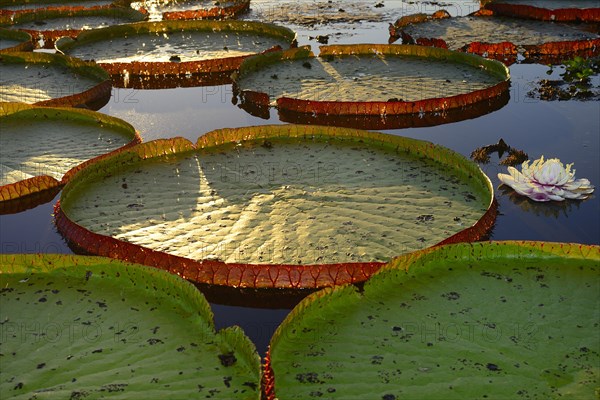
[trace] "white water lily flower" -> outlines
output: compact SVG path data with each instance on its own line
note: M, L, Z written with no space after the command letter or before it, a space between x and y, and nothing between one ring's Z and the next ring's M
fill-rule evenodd
M528 197L535 201L562 201L566 199L575 199L582 200L587 198L594 190L588 179L575 179L575 169L571 169L574 163L567 164L565 169L561 161L557 158L545 160L543 156L540 159L536 160L529 166L529 160L522 163L522 170L520 173L515 167L508 167L508 171L510 175L504 174L498 174L498 177L502 183L511 187L518 193Z

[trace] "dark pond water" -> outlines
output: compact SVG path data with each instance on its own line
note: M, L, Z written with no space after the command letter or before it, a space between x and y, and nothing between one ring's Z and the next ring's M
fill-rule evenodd
M467 156L477 147L497 142L501 138L511 146L525 151L532 160L543 155L547 158L558 158L567 163L574 162L578 177L586 177L597 187L600 182L600 101L542 101L527 96L536 80L548 78L546 66L534 64L514 64L510 69L512 79L509 102L499 110L477 118L431 127L390 130L384 132L426 140L445 146ZM99 111L127 120L139 130L145 141L163 137L183 136L194 141L199 135L217 128L281 123L275 111L271 111L271 118L267 120L254 117L232 104L232 92L231 85L209 87L150 90L114 89L109 103ZM491 240L536 240L600 244L600 197L596 195L583 202L574 201L551 204L537 204L514 196L511 192L499 188L498 172L506 173L506 167L499 165L497 157L492 155L491 163L481 166L494 183L500 213L490 236ZM58 197L51 202L17 214L0 216L0 241L2 253L72 253L54 227L51 213ZM213 297L213 308L217 327L240 325L257 346L260 353L264 354L271 335L288 313L293 299L283 297L270 299L269 308L256 308L252 296L248 294L242 301L251 306L229 305ZM350 29L351 35L337 35L330 43L387 42L387 21L375 23L354 23ZM338 27L311 26L296 26L292 24L291 28L300 30L301 44L317 45L307 38L316 32L336 32ZM559 69L555 69L553 77L558 77Z

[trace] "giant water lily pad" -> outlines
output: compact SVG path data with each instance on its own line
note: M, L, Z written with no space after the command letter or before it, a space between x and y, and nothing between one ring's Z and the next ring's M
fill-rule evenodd
M294 399L324 398L331 399L514 399L595 398L600 384L600 332L597 327L600 314L598 277L600 265L600 246L535 242L490 242L444 246L400 257L366 283L363 292L352 286L323 290L307 298L291 312L272 337L266 373L267 398Z
M108 153L119 150L142 141L133 127L122 120L99 113L78 109L34 107L16 103L0 103L0 120L2 127L0 134L0 200L2 211L19 209L18 205L24 197L33 195L56 188L66 183L73 173ZM49 201L44 195L39 198ZM32 204L25 204L26 209Z
M114 8L82 9L45 9L38 11L20 13L13 15L0 17L0 25L25 31L44 42L39 46L46 48L53 48L56 40L64 36L75 37L82 31L96 29L109 26L129 23L144 20L147 16L131 8L113 7Z
M302 48L255 57L244 62L235 83L244 107L248 102L264 106L275 105L281 110L330 116L337 115L372 115L384 118L389 115L411 114L420 119L426 113L440 113L452 109L458 109L497 97L508 90L509 73L506 67L499 62L461 53L430 47L399 45L366 45L353 45L321 46L319 57L314 57L308 49Z
M11 29L0 28L0 52L24 52L33 50L33 44L31 35L25 32L10 30Z
M583 51L597 52L600 45L600 35L589 30L586 26L547 22L504 17L470 15L465 17L436 19L424 18L418 18L424 22L411 23L408 17L399 19L390 29L390 34L397 37L401 36L404 43L412 43L430 45L469 52L488 56L504 58L514 56L520 53L527 57L571 54Z
M0 0L0 15L11 15L35 11L39 11L40 9L49 10L71 10L90 9L109 8L116 4L126 5L130 0L119 0L115 1L111 0L35 0L31 1L27 0Z
M62 39L56 44L59 50L73 56L88 60L93 59L117 78L118 86L151 87L153 78L166 76L180 78L173 81L174 86L195 84L203 84L201 79L198 83L196 77L205 77L208 84L223 83L230 82L230 74L237 69L244 58L254 54L290 46L296 36L289 29L273 25L253 22L227 21L166 21L140 23L114 27L82 33L76 40Z
M28 399L37 397L63 399L102 398L180 398L259 399L259 358L254 346L237 326L216 332L209 304L195 287L176 276L151 268L104 258L55 255L5 255L0 256L0 297L2 305L0 316L2 327L2 369L0 373L0 398Z
M549 21L575 21L596 22L600 21L600 7L597 0L579 0L575 1L569 0L494 0L487 3L485 8L491 10L497 14L523 18L528 18Z
M105 254L167 269L196 282L230 286L311 288L364 280L392 256L448 241L474 240L482 237L495 219L495 206L490 181L475 164L448 149L418 140L357 130L293 125L216 130L200 137L196 146L184 139L152 141L94 164L77 174L65 188L55 214L57 227L74 247L99 255Z
M250 0L228 0L224 1L214 0L143 0L138 2L133 2L130 6L136 9L142 9L148 12L150 21L169 20L178 20L219 19L232 18L248 10L250 5Z
M37 105L83 107L98 109L105 105L110 98L111 90L111 84L110 77L103 69L92 63L56 54L24 52L0 54L0 71L2 78L0 85L0 102L19 102Z

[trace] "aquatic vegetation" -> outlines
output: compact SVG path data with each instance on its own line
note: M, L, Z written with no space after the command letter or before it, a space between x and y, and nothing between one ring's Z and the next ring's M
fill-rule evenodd
M433 248L397 258L375 275L360 289L350 285L323 290L307 297L291 312L273 335L265 368L265 388L268 399L350 398L393 399L537 398L593 398L597 387L598 366L600 362L600 335L594 318L600 311L597 281L600 265L600 246L539 242L487 242L483 243L464 243Z
M414 139L352 129L295 125L274 125L212 131L199 138L196 145L182 138L149 142L90 166L74 177L64 189L55 214L57 228L74 247L101 255L110 255L166 269L196 282L227 286L259 288L317 288L349 282L362 282L393 256L441 243L481 239L490 228L497 214L491 184L476 164L445 148Z
M106 258L42 254L38 255L2 254L0 258L0 292L2 333L2 367L0 385L0 398L27 398L43 393L44 397L68 399L113 397L142 398L149 396L160 398L192 398L199 395L226 400L260 398L260 362L254 346L238 326L216 331L210 306L204 297L193 285L174 275L156 269Z
M594 191L594 186L590 184L589 180L584 178L578 179L575 178L575 169L572 169L573 163L564 166L560 160L555 158L545 160L542 155L541 158L534 161L529 166L529 160L522 163L522 170L520 173L515 167L508 167L509 175L505 174L498 174L498 177L502 183L511 187L518 193L536 201L564 201L565 199L584 200Z

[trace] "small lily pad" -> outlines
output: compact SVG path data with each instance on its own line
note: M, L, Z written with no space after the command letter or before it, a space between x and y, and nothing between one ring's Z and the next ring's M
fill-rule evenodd
M40 47L52 49L56 40L63 36L76 37L81 31L96 29L103 27L140 21L147 17L143 14L130 8L118 7L110 8L86 9L49 9L37 11L19 13L14 15L0 17L0 26L26 31L36 39L40 38L43 43Z
M425 19L424 22L419 22L397 27L391 26L390 33L402 37L404 43L411 43L430 45L468 52L503 59L513 57L520 53L527 57L566 55L584 51L596 52L600 45L600 36L584 26L513 18L482 15L472 15L463 17L438 19ZM403 22L399 19L397 23Z
M66 399L119 397L126 398L180 398L259 399L260 362L254 346L237 326L216 332L209 303L194 286L174 275L155 269L105 258L55 255L13 255L1 254L0 261L1 302L0 321L3 335L0 347L3 368L0 372L0 398L29 398L38 396Z
M278 328L271 341L264 379L268 399L308 399L314 397L333 399L365 398L378 399L460 399L594 398L600 383L600 345L598 287L600 246L538 242L489 242L443 246L397 258L367 282L361 292L352 285L322 290L303 300Z
M168 0L164 1L160 0L144 0L139 2L132 2L131 7L135 9L142 9L148 12L149 20L153 21L166 20L190 20L213 19L226 19L233 18L249 10L250 0Z
M575 1L569 0L493 0L485 4L485 8L499 15L548 21L561 22L571 21L596 22L600 22L600 8L597 0L579 0Z
M49 10L50 9L59 9L66 10L89 9L108 8L118 3L125 5L126 1L102 0L31 0L0 0L0 15L7 14L9 15L27 12L38 11L41 9Z
M90 166L75 176L65 188L55 214L58 229L75 248L101 255L108 254L171 270L195 282L261 288L313 288L364 280L393 256L445 242L480 239L496 218L491 183L475 164L448 149L418 140L358 130L295 125L255 127L213 131L201 137L195 146L182 138L149 142Z
M276 106L280 110L329 116L346 115L372 115L381 117L412 114L421 118L427 113L442 113L448 110L471 106L500 96L508 90L509 73L505 66L498 62L456 52L429 47L398 45L363 45L348 45L321 46L319 57L314 57L308 48L297 49L254 57L244 62L235 81L236 90L242 100L242 106L248 103Z
M114 76L118 86L151 87L154 78L167 76L173 78L173 86L190 85L186 80L201 76L206 76L206 84L214 84L216 79L221 83L230 82L230 74L237 69L244 58L254 54L290 46L296 34L286 28L254 22L226 21L164 21L162 22L148 22L112 27L95 31L83 32L76 41L68 38L61 39L57 44L57 50L85 60L93 59Z
M109 76L103 69L92 63L61 55L36 52L16 52L0 54L0 71L2 75L2 81L0 85L0 102L20 102L30 104L49 106L60 106L83 107L98 109L105 105L110 98L112 85Z
M0 203L12 201L11 206L6 205L6 210L13 209L16 200L56 188L64 185L75 172L99 157L111 152L121 150L141 141L133 127L121 120L98 113L79 109L33 107L17 103L0 103L0 119L2 126L0 134ZM44 196L37 196L41 199L50 200Z
M0 53L11 52L25 52L33 50L33 44L31 35L25 32L10 30L11 29L0 28Z

